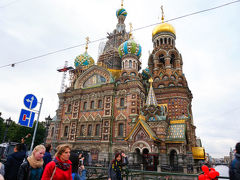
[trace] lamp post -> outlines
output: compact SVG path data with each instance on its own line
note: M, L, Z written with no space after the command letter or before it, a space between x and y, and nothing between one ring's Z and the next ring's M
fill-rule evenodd
M5 141L8 130L8 129L12 122L11 118L10 116L7 120L6 118L6 129L5 130L3 139L2 143L6 142Z
M50 116L50 115L46 118L45 119L46 123L45 121L46 130L45 139L44 143L46 144L46 142L48 134L49 127L51 123L52 119Z

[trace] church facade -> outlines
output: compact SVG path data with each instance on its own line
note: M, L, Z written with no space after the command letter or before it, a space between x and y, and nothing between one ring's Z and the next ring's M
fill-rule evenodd
M82 54L76 57L74 62L75 68L70 71L71 79L71 85L63 92L58 94L59 100L59 105L56 115L49 128L47 142L56 145L64 143L71 144L72 149L87 151L91 154L93 161L111 160L114 153L122 151L129 155L129 160L137 164L139 155L152 158L157 162L156 159L160 160L160 164L169 164L180 163L184 161L184 156L192 157L192 148L196 147L196 139L191 106L192 96L182 69L183 61L180 53L175 46L176 34L174 27L164 21L153 29L152 36L153 50L149 56L148 61L148 67L140 72L142 65L140 58L142 49L140 44L135 41L132 36L132 32L127 32L124 23L127 13L122 6L116 13L118 20L117 26L112 33L108 33L108 39L103 50L96 63L87 51L88 47L88 40L86 44L86 51Z

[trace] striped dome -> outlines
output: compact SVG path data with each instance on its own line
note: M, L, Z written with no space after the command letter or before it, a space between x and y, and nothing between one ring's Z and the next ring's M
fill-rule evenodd
M75 67L84 66L89 66L94 65L94 61L92 57L86 52L76 57L75 60L74 65L75 63Z
M120 57L123 58L121 57L128 54L132 54L135 55L139 58L140 58L142 49L140 45L135 42L135 41L131 39L127 41L126 41L120 45L118 49Z
M122 15L126 17L127 15L127 11L123 8L119 9L116 11L116 15L118 18L121 14Z
M143 70L142 71L142 75L144 79L147 79L152 76L151 75L149 68L148 67Z

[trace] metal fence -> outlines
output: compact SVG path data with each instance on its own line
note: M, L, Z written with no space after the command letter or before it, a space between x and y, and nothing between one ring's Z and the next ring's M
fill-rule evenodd
M126 180L197 180L199 175L200 174L187 174L181 173L167 172L147 171L141 170L131 169L128 167L124 168L123 167L122 173L123 179ZM87 174L87 179L90 180L106 180L108 175L108 168L106 167L100 167L86 166ZM229 179L229 177L217 177L220 179Z

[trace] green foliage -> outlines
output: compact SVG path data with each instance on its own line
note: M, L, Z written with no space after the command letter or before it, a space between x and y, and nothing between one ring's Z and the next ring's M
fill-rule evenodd
M18 142L20 143L22 138L23 138L28 134L30 133L32 135L28 138L25 138L25 145L26 143L29 150L30 148L34 132L35 127L36 125L36 121L34 121L34 124L32 128L21 126L12 121L12 123L8 129L8 132L6 138L6 142L10 141L13 142ZM36 145L44 143L45 133L46 133L46 129L44 126L43 122L39 122L38 125L35 140L34 145L33 147L37 146ZM2 123L1 125L1 118L0 120L0 139L1 141L3 139L3 135L5 131L5 123Z

